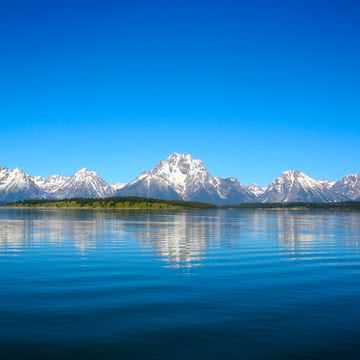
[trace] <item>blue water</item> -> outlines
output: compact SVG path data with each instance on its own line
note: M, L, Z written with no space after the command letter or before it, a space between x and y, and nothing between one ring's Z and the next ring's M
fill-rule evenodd
M0 359L360 359L360 213L348 211L223 210L215 211L165 212L60 210L0 209Z

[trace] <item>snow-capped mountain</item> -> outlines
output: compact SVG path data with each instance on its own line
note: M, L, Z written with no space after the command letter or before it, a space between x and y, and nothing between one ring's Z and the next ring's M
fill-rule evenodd
M110 185L113 191L115 192L119 190L120 190L126 186L126 183L118 183Z
M20 169L10 169L6 167L0 167L0 203L39 198L56 199L89 197L132 196L148 197L175 200L188 200L214 203L220 205L248 202L324 202L347 201L360 201L360 174L350 174L335 182L327 180L316 180L298 171L290 170L284 172L265 189L256 184L245 186L240 183L235 177L225 178L216 177L211 175L201 160L193 159L192 155L174 153L151 170L145 172L128 184L118 183L111 185L105 182L96 172L84 168L71 176L53 175L46 178L39 176L30 176Z
M111 196L113 195L113 191L110 185L109 185L94 171L84 168L76 172L73 176L64 179L56 178L51 177L57 185L61 185L57 189L49 194L50 197L61 199L64 198L85 198L98 197L102 198ZM51 188L55 190L55 187Z
M249 192L253 194L257 197L258 197L264 193L265 189L260 186L260 185L253 183L247 186L246 187L246 188Z
M65 185L70 179L70 177L59 175L52 175L46 178L40 176L36 176L32 177L32 178L36 185L44 191L50 198L52 194L59 192L60 192Z
M31 176L26 174L23 170L17 169L12 170L5 167L0 167L0 202L7 202L39 198L56 199L90 197L98 197L102 198L112 196L114 192L122 187L121 184L115 184L114 188L108 184L95 172L84 168L71 176L53 175L46 178L39 176Z
M321 182L310 177L301 172L292 170L285 171L269 185L259 199L263 202L330 202L344 200L346 199L341 196L335 196L329 188Z
M39 188L29 175L28 175L22 170L17 168L13 170L5 167L0 167L0 202L8 202L21 200L25 199L40 198L45 196L44 192Z
M360 174L349 174L338 181L333 185L332 190L335 194L336 194L348 197L351 200L356 201L360 201Z
M234 178L224 179L212 176L208 171L201 160L193 159L190 154L183 154L173 153L167 159L162 161L153 169L144 173L117 192L118 195L127 196L140 196L167 199L179 199L196 201L211 202L219 204L245 202L256 198Z

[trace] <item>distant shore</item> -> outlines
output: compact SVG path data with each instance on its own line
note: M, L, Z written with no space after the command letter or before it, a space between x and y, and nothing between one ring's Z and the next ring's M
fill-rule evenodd
M177 210L200 209L216 209L216 205L205 203L188 201L174 200L166 200L138 197L113 197L104 199L94 198L64 199L65 200L28 200L5 204L2 206L13 208L46 208L57 209L61 208L66 209L113 209L136 210Z
M219 206L214 204L198 202L177 200L167 200L139 197L112 197L103 199L95 198L81 198L75 199L53 200L40 199L20 201L11 203L3 204L2 207L15 208L42 208L57 209L61 208L68 209L112 209L135 210L164 210L217 209L253 209L286 210L309 210L313 209L336 210L360 210L360 202L345 202L323 203L307 203L303 202L283 203L245 203L234 205Z

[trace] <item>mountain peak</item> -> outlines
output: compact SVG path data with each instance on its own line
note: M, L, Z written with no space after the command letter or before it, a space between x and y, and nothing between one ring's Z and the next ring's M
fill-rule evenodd
M73 175L78 176L98 176L97 172L91 170L87 168L83 168L79 170Z
M189 161L191 161L193 158L191 154L180 153L174 152L168 156L167 160L174 160L185 159Z
M232 176L227 179L231 182L239 182L238 178L234 176Z
M360 180L360 174L350 173L352 174L349 174L343 177L343 179L348 180Z
M286 170L269 185L261 197L262 202L326 202L335 201L332 195L329 191L322 183L299 171L295 170Z
M125 187L126 185L126 183L117 183L110 185L113 190L114 191L118 191Z
M293 177L306 176L305 174L297 170L286 170L282 172L280 176L289 177Z
M175 191L183 197L184 197L189 187L192 187L196 183L202 183L207 180L210 176L202 161L194 159L191 154L186 154L172 153L166 160L160 161L156 167L150 171L142 174L142 178L149 176L154 178L158 178L168 186L173 187Z
M131 182L118 192L119 195L139 195L151 197L158 197L168 199L178 199L219 203L220 204L229 203L233 204L246 201L250 201L255 199L254 195L247 191L238 181L235 177L224 179L212 176L207 169L202 161L194 158L191 154L172 153L166 160L161 161L151 170L143 173L137 178Z
M0 168L0 201L14 201L21 200L25 198L30 199L36 197L40 197L43 195L41 190L35 183L32 178L28 175L22 170L18 168L13 169L4 168Z
M16 168L12 170L12 176L23 176L21 177L27 176L25 172L21 169L20 168Z
M83 168L78 171L71 177L62 179L63 178L55 179L62 185L58 187L58 189L54 195L57 198L85 197L83 198L91 197L98 197L103 198L112 195L113 191L111 187L94 171L87 168Z
M332 190L337 194L343 196L345 196L354 201L359 201L360 199L360 174L348 174L338 181L332 186Z
M249 192L253 194L257 197L258 197L264 193L265 189L263 188L259 185L255 183L252 183L246 187Z
M187 171L191 168L201 168L206 170L204 165L202 161L197 159L194 159L192 155L191 154L187 154L173 153L167 159L160 162L156 168L160 166L169 165L174 169L175 168L179 168L182 173L188 172Z

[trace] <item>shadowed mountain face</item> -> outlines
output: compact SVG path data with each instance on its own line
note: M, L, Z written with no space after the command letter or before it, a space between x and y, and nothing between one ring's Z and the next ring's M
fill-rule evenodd
M256 197L243 186L234 178L224 179L212 176L208 171L201 160L193 159L191 155L180 154L174 153L165 160L161 161L155 168L142 174L119 191L118 190L117 195L124 196L142 196L155 197L165 199L179 199L206 202L211 202L217 204L232 204L249 201L255 201Z
M360 174L351 174L344 177L340 180L335 183L332 188L332 191L339 196L343 196L347 197L351 200L356 201L360 201Z
M108 184L95 172L85 168L80 170L72 176L53 175L46 178L39 176L31 176L19 169L9 169L5 167L0 167L0 203L38 198L53 199L78 198L103 198L113 196L133 196L157 198L167 200L186 200L213 203L219 205L228 205L252 202L270 203L275 202L319 202L360 201L360 174L354 174L348 175L336 182L325 180L317 180L299 171L289 170L285 171L264 189L255 183L245 187L235 177L223 178L212 176L201 160L194 159L190 154L183 154L173 153L165 160L161 161L151 170L144 172L128 184L119 183L112 185Z

